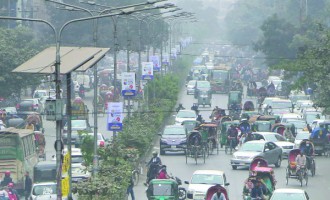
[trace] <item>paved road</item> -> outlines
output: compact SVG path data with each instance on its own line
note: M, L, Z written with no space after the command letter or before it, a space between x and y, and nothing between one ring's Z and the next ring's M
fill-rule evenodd
M242 195L243 183L248 176L248 169L240 168L237 170L232 170L230 163L231 156L225 154L222 148L218 155L212 155L206 159L205 165L201 162L196 165L192 159L188 160L188 164L186 164L184 154L167 154L161 157L163 163L167 165L168 172L176 176L180 177L183 181L187 180L188 182L194 170L205 169L213 169L222 170L226 173L227 179L230 184L229 189L229 198L232 200L237 200L242 199ZM330 186L330 173L328 173L330 159L323 157L316 157L316 177L310 177L308 186L301 187L306 190L312 199L325 200L330 199L327 197ZM286 186L285 179L285 171L287 164L287 160L283 160L281 168L274 168L276 178L278 182L276 188L290 187L291 188L301 188L299 182L290 178L288 186ZM227 95L213 95L212 102L212 107L217 105L222 108L227 108ZM192 95L187 96L184 89L183 89L180 96L179 101L186 108L190 108L192 104L195 100ZM145 193L145 187L141 182L146 180L143 174L142 181L134 188L137 199L142 200L147 200ZM212 110L208 108L201 108L201 113L206 120ZM155 150L159 150L159 145L157 142L154 147ZM187 184L183 186L187 188Z
M232 170L229 161L231 156L224 153L223 148L218 155L213 155L206 159L206 164L198 163L196 166L192 159L188 160L188 164L185 163L185 158L183 154L169 154L161 156L163 163L168 166L168 171L184 180L189 180L194 171L200 169L215 169L224 171L230 184L229 189L229 193L230 199L235 200L242 199L242 193L243 183L248 175L248 170L244 169ZM302 188L306 190L312 199L323 200L327 200L328 191L330 190L330 183L329 185L330 175L328 172L330 160L324 157L316 157L316 176L309 179L308 187L304 186ZM286 187L297 188L301 188L296 180L290 179L287 187L285 183L285 169L287 164L287 160L283 160L281 168L274 168L275 174L278 182L276 187L279 188ZM55 123L46 121L44 123L46 131L45 133L47 142L46 149L48 159L55 154L53 146L55 139ZM208 118L213 107L217 105L222 108L226 108L227 104L227 95L213 95L212 102L212 108L201 108L201 114L206 119ZM145 172L141 177L138 185L134 189L137 200L146 200L145 189L146 189L143 183L145 180ZM179 98L179 102L183 104L188 110L196 100L194 99L192 95L187 96L184 89L183 89ZM111 132L106 130L106 116L98 116L99 124L99 132L102 132L105 136L109 138L112 136ZM87 93L86 103L91 111L92 109L92 91ZM159 150L159 144L156 142L154 149ZM90 120L92 126L93 124L92 115L90 115Z

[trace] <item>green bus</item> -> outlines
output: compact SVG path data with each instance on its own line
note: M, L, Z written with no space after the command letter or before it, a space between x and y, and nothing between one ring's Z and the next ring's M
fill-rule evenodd
M22 129L8 128L0 131L0 172L3 180L4 174L7 170L11 172L11 177L15 185L15 189L19 190L19 192L23 192L25 179L24 175L27 170L33 178L33 168L38 162L38 155L36 147L35 139L35 135L33 131L28 129Z

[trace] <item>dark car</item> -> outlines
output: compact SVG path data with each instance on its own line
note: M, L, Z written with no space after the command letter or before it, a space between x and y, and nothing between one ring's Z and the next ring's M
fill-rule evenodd
M160 154L163 155L164 155L166 151L176 152L181 151L185 151L187 143L187 138L184 126L180 125L168 125L170 126L166 126L162 134L161 133L160 144Z
M16 106L16 108L18 115L23 114L27 112L36 112L40 113L41 109L41 104L39 100L37 99L23 99L25 100L21 100Z
M83 130L88 132L92 132L92 130L87 120L71 120L71 144L76 144L77 141L79 136L78 131L83 131ZM67 128L67 123L66 123L63 129L63 140L64 144L67 144L68 137L67 134L68 126Z

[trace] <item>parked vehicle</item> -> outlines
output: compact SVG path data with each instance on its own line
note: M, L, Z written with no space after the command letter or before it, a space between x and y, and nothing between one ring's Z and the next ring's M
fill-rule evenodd
M25 171L29 171L32 177L34 174L31 170L33 166L37 164L38 160L38 156L35 143L35 134L32 130L26 129L22 129L8 128L0 131L0 173L2 174L7 170L11 171L11 177L15 185L15 190L22 191L24 188L24 182L25 178L24 175Z

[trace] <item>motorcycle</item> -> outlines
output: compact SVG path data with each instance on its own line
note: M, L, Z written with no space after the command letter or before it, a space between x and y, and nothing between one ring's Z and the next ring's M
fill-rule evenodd
M183 200L187 198L186 197L187 192L185 188L181 186L182 184L182 180L177 177L172 177L172 179L173 179L177 182L179 187L178 186L179 196L179 200Z

